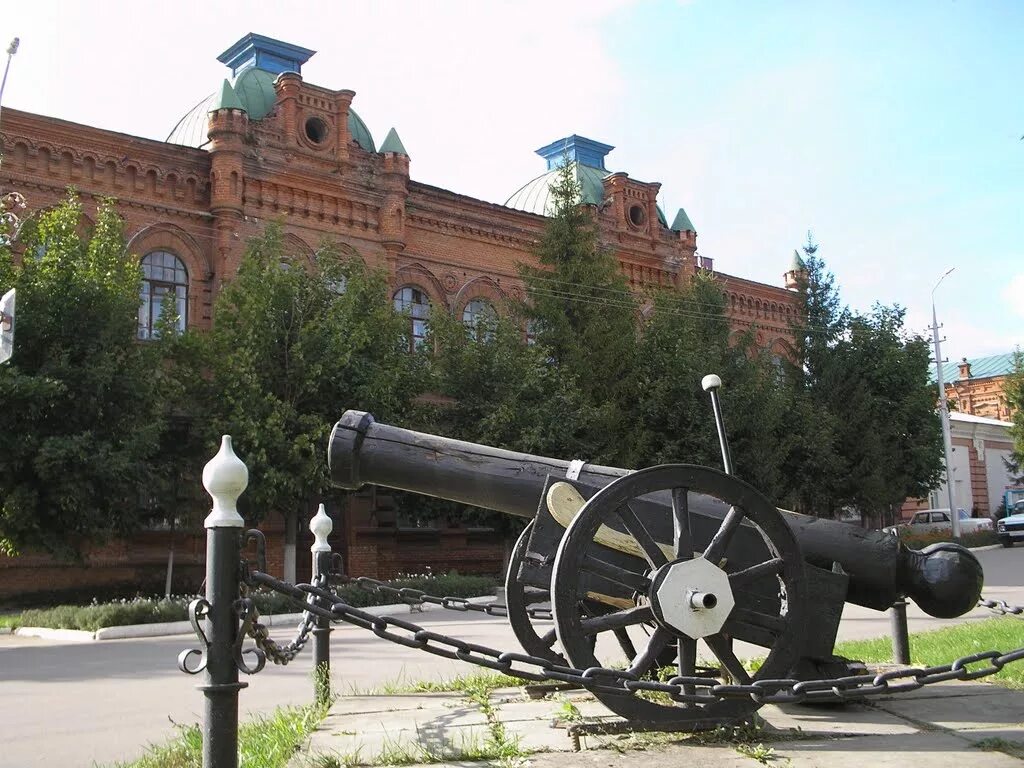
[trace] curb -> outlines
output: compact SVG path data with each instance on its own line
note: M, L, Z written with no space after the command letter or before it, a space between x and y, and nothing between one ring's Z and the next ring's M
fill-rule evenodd
M62 641L80 642L161 637L192 634L191 621L127 625L101 628L95 631L47 628L43 627L20 627L13 630L13 634L20 636ZM374 616L392 615L404 609L410 612L424 612L432 610L432 605L414 606L402 603L380 606L373 606L360 609ZM297 626L303 619L304 613L295 613L261 616L261 623L268 627ZM494 595L468 599L470 603L485 604L495 600ZM0 634L12 634L11 628L0 628Z

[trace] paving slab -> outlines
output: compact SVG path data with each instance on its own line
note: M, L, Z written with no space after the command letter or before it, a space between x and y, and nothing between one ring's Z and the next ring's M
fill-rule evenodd
M913 695L839 706L769 705L758 710L766 730L745 737L772 750L770 763L805 768L813 766L875 766L904 768L908 760L925 759L930 768L997 768L1021 765L1024 749L1024 693L983 684L954 683L934 686ZM307 768L317 755L333 755L368 764L388 754L394 759L455 766L488 764L454 759L479 749L492 737L485 714L460 693L341 697L307 746L291 763L291 768ZM737 750L737 744L697 743L683 735L590 735L580 738L581 751L573 753L574 744L566 729L566 715L581 716L588 721L622 722L585 691L568 691L544 700L531 700L517 688L493 692L491 701L506 732L529 757L526 766L569 768L588 766L637 766L657 761L667 766L708 767L757 766L758 760Z
M770 744L774 751L774 764L789 765L795 768L901 768L914 764L925 765L931 768L943 767L954 768L1021 768L1021 759L999 752L982 750L955 734L937 731L907 735L889 736L866 736L836 739L783 742Z
M771 726L780 731L790 731L828 735L887 735L919 733L919 727L894 714L858 703L849 703L841 706L767 705L758 710L758 715Z

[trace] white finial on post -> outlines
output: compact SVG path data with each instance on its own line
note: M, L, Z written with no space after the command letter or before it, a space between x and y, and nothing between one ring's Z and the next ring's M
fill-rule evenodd
M328 542L328 537L333 529L333 523L328 515L326 514L324 504L320 503L317 514L310 520L309 527L314 537L314 542L311 547L311 551L314 555L320 552L330 552L331 548Z
M213 501L213 507L203 524L207 528L235 527L240 528L244 527L244 520L237 512L237 500L248 484L248 471L245 465L233 452L231 436L223 435L219 453L205 465L203 472L203 484Z

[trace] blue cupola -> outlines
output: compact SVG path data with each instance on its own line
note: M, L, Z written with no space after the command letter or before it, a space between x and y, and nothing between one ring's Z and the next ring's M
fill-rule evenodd
M301 66L314 55L315 51L257 34L249 33L216 58L231 69L233 76L237 76L243 70L254 67L274 75L289 72L301 73Z
M553 170L561 167L565 160L601 170L607 171L604 160L605 156L615 148L611 146L574 134L557 140L535 151L547 161L547 170Z

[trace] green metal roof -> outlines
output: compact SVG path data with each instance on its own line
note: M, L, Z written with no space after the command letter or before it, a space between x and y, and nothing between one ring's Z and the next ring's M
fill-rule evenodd
M254 68L248 68L239 73L233 84L234 89L249 115L250 119L261 120L271 111L276 101L276 93L274 85L277 76L265 70Z
M796 249L794 249L793 258L791 265L790 270L796 272L806 270L806 265L799 253Z
M409 156L395 128L392 127L386 137L380 148L380 153L395 153Z
M276 102L276 92L274 86L277 75L262 69L250 67L241 71L233 82L226 80L219 91L206 97L181 118L167 137L166 142L201 148L207 143L207 119L210 111L226 107L245 110L251 120L261 120L270 113ZM356 112L349 109L348 127L353 139L367 152L376 152L371 133ZM231 100L235 103L224 103L225 98Z
M966 358L971 366L971 379L978 379L1008 375L1014 371L1014 353L1007 353L999 355L976 358ZM942 369L944 382L948 383L960 380L960 374L959 369L960 361L944 363Z
M210 106L209 111L213 111L221 109L230 109L245 110L245 108L232 87L229 81L225 79L218 94L215 94L215 98Z
M683 208L679 208L671 227L672 230L681 232L690 231L696 232L695 228L688 216Z
M553 215L553 203L551 199L551 189L556 183L561 169L553 169L533 179L518 190L506 200L505 206L542 215ZM580 186L581 202L587 204L600 205L604 198L603 179L610 174L606 171L574 162L573 171L576 179Z

